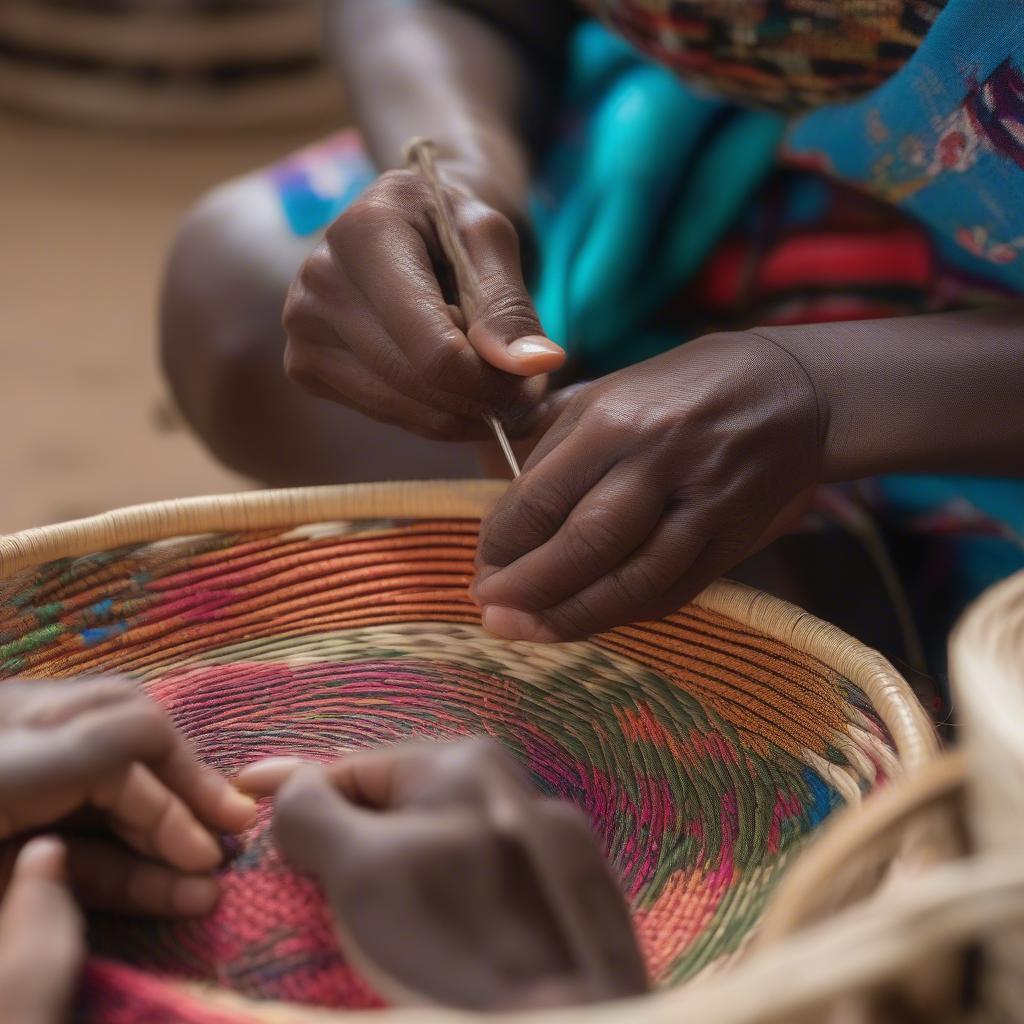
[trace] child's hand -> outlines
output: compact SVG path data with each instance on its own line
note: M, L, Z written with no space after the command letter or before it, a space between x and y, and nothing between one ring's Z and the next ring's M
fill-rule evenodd
M70 880L85 902L101 908L188 916L210 912L217 900L217 884L209 875L223 859L218 834L240 830L251 820L255 806L221 777L201 765L166 713L124 679L105 679L57 682L5 682L0 685L0 892L22 839L41 829L60 828L66 830Z
M356 754L327 767L300 766L295 762L264 762L246 769L238 780L243 789L262 796L276 792L274 838L286 856L321 882L331 903L345 952L380 992L397 1002L433 1001L474 1008L505 1008L589 1002L640 993L647 983L623 897L584 819L571 805L539 796L499 744L478 739L443 745L412 744Z
M66 1019L84 956L83 930L80 914L66 886L64 847L53 838L31 840L20 853L0 909L0 1020L5 1024L59 1024Z

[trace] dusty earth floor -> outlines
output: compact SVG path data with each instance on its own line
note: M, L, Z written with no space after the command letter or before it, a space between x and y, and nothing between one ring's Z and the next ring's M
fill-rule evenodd
M180 215L198 195L214 183L270 160L328 130L330 125L231 137L159 138L35 122L0 112L0 494L0 533L100 512L123 505L171 497L238 490L248 483L217 465L168 411L156 357L155 308L162 260Z

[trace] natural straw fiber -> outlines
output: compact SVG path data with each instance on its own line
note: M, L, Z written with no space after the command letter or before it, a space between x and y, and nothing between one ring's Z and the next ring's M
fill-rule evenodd
M1019 574L989 591L971 608L953 636L950 647L950 660L958 711L963 725L962 741L970 759L968 820L977 849L989 855L1024 859L1024 574ZM1024 1020L1024 914L1008 928L990 933L986 948L988 997L994 1019Z
M650 997L630 1008L631 1020L666 1020L746 950L771 892L824 819L892 778L924 768L935 757L935 737L907 686L884 660L837 630L778 600L734 584L717 584L690 607L660 621L616 630L585 643L548 646L500 642L484 634L467 592L480 517L500 493L499 483L439 483L324 488L163 503L0 539L0 678L126 671L171 712L207 762L229 773L258 757L286 753L324 760L349 750L410 737L496 736L524 763L539 787L581 806L622 882L651 974L663 989L689 982L692 988ZM328 917L314 886L290 873L273 848L264 815L224 874L224 899L213 917L200 923L99 922L93 936L108 958L91 964L81 1019L111 1023L303 1020L298 1002L338 1008L378 1005L379 999L338 957ZM236 994L216 998L182 984L213 981ZM256 1009L238 998L291 1002Z

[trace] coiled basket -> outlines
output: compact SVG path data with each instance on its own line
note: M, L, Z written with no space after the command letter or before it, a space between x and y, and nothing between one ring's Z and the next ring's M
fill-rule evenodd
M488 734L504 743L541 788L583 808L623 885L657 992L629 1006L630 1021L676 1021L722 971L736 971L778 883L834 809L853 806L892 778L916 774L937 755L930 723L903 680L882 657L830 626L775 598L723 581L667 619L612 631L588 642L549 646L498 641L484 633L467 592L480 518L505 486L494 481L303 489L161 503L0 538L0 679L126 672L167 708L207 762L228 774L263 756L286 754L327 761L354 749L405 739ZM79 1018L105 1024L184 1021L205 1024L334 1019L382 1001L340 957L317 890L278 859L262 816L223 875L223 899L214 916L194 923L96 919ZM530 1020L622 1020L623 1007L530 1016ZM384 1010L380 1021L462 1019L443 1009ZM702 1022L741 1019L699 1001Z

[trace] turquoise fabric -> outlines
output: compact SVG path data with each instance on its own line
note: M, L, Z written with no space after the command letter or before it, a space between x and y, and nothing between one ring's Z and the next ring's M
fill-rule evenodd
M777 115L745 111L692 92L673 74L652 64L594 22L578 31L572 50L567 102L556 144L540 175L533 205L533 219L539 242L540 270L532 289L545 330L592 372L608 372L678 344L679 340L650 334L647 326L653 313L690 281L776 163L785 122Z

